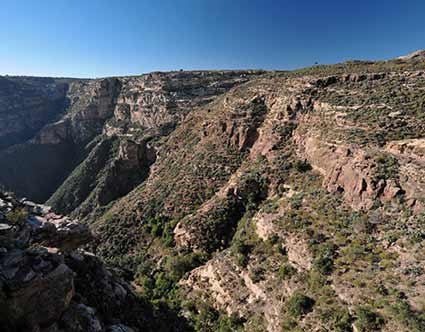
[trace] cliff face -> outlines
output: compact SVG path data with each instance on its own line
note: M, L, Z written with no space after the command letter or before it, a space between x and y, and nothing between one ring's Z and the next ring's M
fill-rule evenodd
M76 149L72 165L55 188L49 202L54 210L82 218L96 236L88 245L109 265L122 269L146 303L161 303L158 310L171 315L162 319L173 331L185 330L206 331L387 331L421 331L425 329L423 231L425 124L425 63L419 54L385 62L351 62L330 66L319 66L292 72L189 72L155 73L142 76L71 82L66 93L69 103L66 113L46 125L26 143L8 148L4 151L15 157L19 147L29 159L26 148L70 146ZM129 316L118 316L118 322L132 328L140 326L130 310ZM97 319L104 329L112 324L101 313ZM64 284L62 294L68 294L70 288ZM72 305L62 301L61 310ZM97 290L97 280L90 283Z
M59 80L47 78L24 78L0 77L0 150L15 144L21 143L29 139L46 124L53 121L60 116L64 109L66 104L66 93L68 86L67 80Z
M15 191L18 195L24 195L41 202L46 200L59 189L50 202L56 208L64 208L63 212L71 212L85 202L93 188L87 191L85 195L71 198L75 203L69 207L65 202L71 199L62 193L66 188L59 188L75 169L102 140L131 140L143 150L150 151L140 165L134 165L133 171L140 174L113 193L107 194L112 198L102 200L101 205L125 194L143 180L148 170L146 166L155 158L153 148L148 147L146 140L158 139L170 133L191 110L210 101L213 97L226 91L233 87L261 74L261 72L218 72L156 73L135 77L113 78L94 80L64 80L25 78L2 78L0 89L1 112L0 131L2 145L0 147L0 184ZM121 173L116 169L127 162L119 156L112 156L114 150L110 149L108 158L99 157L104 160L97 171Z
M28 100L27 103L35 105L35 110L22 106L16 108L4 113L19 117L13 121L23 126L22 130L26 138L0 150L1 161L0 166L1 171L0 182L7 188L12 188L20 195L26 195L38 201L44 201L60 185L71 171L88 154L85 146L96 136L102 133L103 123L112 113L111 109L117 89L116 80L88 81L73 81L61 86L61 95L57 96L50 91L43 91L44 86L40 86L38 81L34 80L35 90L31 94L24 90L18 90L23 100ZM15 78L17 89L21 88L25 83L24 79ZM26 130L26 126L30 126L31 130ZM57 88L48 86L49 89ZM40 117L34 120L36 116Z

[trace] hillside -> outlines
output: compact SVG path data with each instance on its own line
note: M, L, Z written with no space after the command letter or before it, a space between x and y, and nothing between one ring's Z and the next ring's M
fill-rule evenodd
M425 213L425 59L422 52L383 62L351 61L334 65L322 65L290 72L229 71L153 73L140 76L65 82L58 97L42 90L48 100L33 109L22 106L17 123L40 108L43 116L31 128L8 125L0 128L0 137L13 137L0 150L0 184L32 199L47 202L57 214L70 214L94 233L94 239L85 245L132 285L144 305L143 314L155 329L160 313L171 312L168 327L173 331L311 331L366 332L425 331L424 273ZM1 103L9 103L11 93L5 89L0 92ZM134 330L143 331L143 323L124 320ZM11 111L0 110L0 116L12 123ZM29 94L28 103L35 106L34 96ZM107 322L99 331L107 330Z

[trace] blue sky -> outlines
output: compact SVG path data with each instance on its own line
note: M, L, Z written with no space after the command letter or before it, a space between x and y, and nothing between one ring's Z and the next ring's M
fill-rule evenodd
M290 69L312 65L316 61L320 63L332 63L350 59L385 59L398 56L425 47L425 0L419 0L251 0L27 0L5 0L0 2L0 74L53 76L92 77L138 74L156 70L257 68L268 69Z

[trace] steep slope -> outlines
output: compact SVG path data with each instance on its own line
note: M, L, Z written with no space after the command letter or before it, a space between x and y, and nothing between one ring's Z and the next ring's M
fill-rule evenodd
M339 74L341 65L314 68L307 72L271 74L239 86L188 116L176 130L164 139L148 178L128 195L116 202L93 226L98 236L97 253L109 262L129 269L144 295L156 301L171 303L201 331L231 330L256 331L421 331L425 328L424 309L421 299L423 280L423 214L422 153L424 133L425 62L395 60L384 63L354 63L346 65L346 72Z
M393 136L399 129L387 129L383 138L377 130L375 118L365 121L364 116L369 117L370 110L375 108L373 99L354 110L360 115L358 120L343 122L339 113L347 107L337 96L348 94L341 88L348 86L351 98L377 97L384 100L375 89L387 87L392 92L391 80L372 76L354 84L343 76L307 82L304 96L298 95L289 108L294 127L291 140L276 140L267 128L262 128L269 144L275 144L272 152L262 149L267 162L274 171L265 171L265 176L271 176L279 172L281 181L276 190L270 190L269 200L257 211L250 211L239 224L232 246L210 260L207 264L196 269L181 284L187 292L184 298L190 297L202 309L201 300L226 313L236 315L238 324L244 324L244 330L298 330L313 331L318 326L331 331L351 331L354 327L359 331L381 330L386 331L422 331L425 325L423 305L418 296L421 292L422 273L410 273L411 269L422 272L422 207L417 203L421 194L421 172L416 153L409 153L409 161L397 154L388 153L388 146L394 146ZM418 97L423 96L424 72L400 75L409 83L402 90L405 113L402 117L408 124L414 118L415 128L409 132L406 124L406 137L424 137L418 113L424 110L415 106ZM176 243L187 247L187 242L179 241L183 236L199 242L203 237L195 229L185 228L189 235L182 233L185 227L175 229ZM379 108L379 119L386 123L394 116L392 107ZM357 134L358 144L353 137L353 129L373 127L365 138ZM397 145L420 147L421 139L398 140ZM334 97L332 107L324 107L323 95L327 98L331 93ZM412 93L412 105L404 98ZM271 112L268 119L277 119L278 115ZM265 168L264 161L256 167L260 171ZM374 134L383 140L374 141ZM393 78L398 81L401 76L396 74ZM407 175L405 169L414 170ZM291 88L298 83L291 81ZM415 194L409 190L413 185ZM255 144L252 151L257 151Z

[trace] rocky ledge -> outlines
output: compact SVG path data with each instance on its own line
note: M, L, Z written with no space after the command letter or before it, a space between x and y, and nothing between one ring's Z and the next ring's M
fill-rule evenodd
M124 332L138 331L140 326L144 325L143 314L133 312L144 308L130 286L104 267L101 261L92 254L77 248L91 240L91 234L86 226L67 217L57 215L51 212L49 207L18 199L12 195L0 192L0 321L1 331L7 332L18 331L69 332L88 331L99 332L103 331Z

